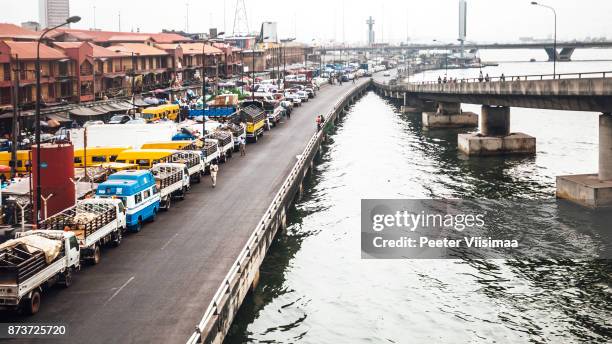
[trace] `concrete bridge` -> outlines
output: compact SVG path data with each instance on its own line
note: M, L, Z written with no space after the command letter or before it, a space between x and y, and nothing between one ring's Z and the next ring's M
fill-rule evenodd
M360 46L354 47L338 46L322 47L314 49L324 54L336 51L355 51L360 52L377 50L388 51L406 51L429 50L449 50L464 49L468 50L473 49L477 50L496 49L544 49L552 62L555 53L554 46L554 41L548 42L518 43L477 43L467 42L462 46L458 44L416 44L393 46ZM557 61L569 61L575 49L600 48L612 48L612 41L592 42L581 42L575 41L573 42L557 42L556 47Z
M601 113L599 123L599 169L598 174L574 176L560 176L557 180L557 196L568 199L592 207L612 207L612 72L576 74L509 76L502 79L494 78L487 82L482 82L476 79L466 79L445 83L432 82L418 83L397 83L393 81L373 80L372 84L375 90L384 96L396 99L401 102L403 112L421 113L424 128L430 129L456 127L481 127L477 134L458 134L458 147L461 152L469 156L479 155L536 154L536 138L523 133L511 133L510 128L510 113L511 107L597 112ZM461 103L478 104L482 105L481 115L462 111Z

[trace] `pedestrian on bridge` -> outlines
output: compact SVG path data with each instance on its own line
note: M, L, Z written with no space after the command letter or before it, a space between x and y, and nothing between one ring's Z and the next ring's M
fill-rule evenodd
M500 77L500 80L501 82L505 82L505 76L503 72Z
M323 116L319 115L316 117L316 121L317 131L320 131L321 129L322 120L321 122L322 117Z
M482 72L483 71L480 71L478 79L480 83L481 82L482 82L484 78Z
M213 162L210 166L209 171L210 169L210 174L212 182L212 187L214 188L216 187L217 175L219 168L217 164Z

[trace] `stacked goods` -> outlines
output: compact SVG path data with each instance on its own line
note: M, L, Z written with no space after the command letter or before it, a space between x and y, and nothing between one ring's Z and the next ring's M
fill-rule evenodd
M215 97L215 98L212 102L211 106L236 106L238 103L238 95L236 94L223 94Z
M76 206L67 209L55 215L44 220L40 226L41 229L54 230L73 231L78 239L84 239L117 218L117 216L114 205L109 203L89 201L78 202Z
M181 181L183 177L183 170L175 165L156 164L152 167L151 171L154 176L157 188L160 190L163 190L169 186Z
M167 162L174 163L178 163L186 165L187 169L200 164L200 153L194 151L195 147L194 145L193 149L183 151L179 151L161 160Z
M212 155L217 151L218 147L218 145L213 142L207 141L206 141L203 146L202 151L203 151L205 156L208 157Z
M232 123L228 123L221 129L231 131L234 136L234 137L238 137L244 134L245 130L244 126L243 126L239 124Z
M219 145L223 147L231 143L232 141L232 137L230 133L226 131L220 130L218 130L213 132L210 136L211 138L216 139L219 141Z
M10 240L0 245L0 284L18 284L28 279L43 269L54 261L62 252L62 241L45 237L42 233L39 235L29 235Z
M241 109L241 119L245 120L252 123L257 123L264 120L266 117L266 115L263 109L257 106L253 105L249 105Z

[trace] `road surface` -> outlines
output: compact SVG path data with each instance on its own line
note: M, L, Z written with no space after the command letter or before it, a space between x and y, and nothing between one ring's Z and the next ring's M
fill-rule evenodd
M57 341L64 343L183 343L189 338L226 274L292 167L316 129L315 116L329 111L340 96L356 85L345 82L343 86L331 85L323 87L316 97L293 111L291 118L265 134L258 143L247 145L246 158L235 154L229 162L221 165L216 188L212 188L208 177L199 185L195 185L184 201L174 203L169 211L160 213L155 222L146 224L140 233L127 235L119 248L103 250L101 263L96 266L87 266L75 276L73 285L69 288L54 287L44 293L40 313L32 317L19 316L9 313L1 313L0 322L63 323L68 325L69 336ZM357 84L369 81L363 77Z

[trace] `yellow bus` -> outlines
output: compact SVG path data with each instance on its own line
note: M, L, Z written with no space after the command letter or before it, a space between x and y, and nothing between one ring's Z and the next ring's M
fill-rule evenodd
M131 148L132 147L127 146L122 147L87 147L86 153L87 155L87 166L96 166L100 165L104 163L114 162L119 154L121 152ZM74 150L74 167L76 168L85 166L85 149L79 148Z
M134 170L138 169L138 165L129 163L111 162L107 162L109 163L104 163L100 165L100 166L109 170L113 173L115 173L119 171L128 170Z
M141 118L145 119L148 122L152 122L163 119L168 119L174 121L178 118L180 111L180 107L176 104L166 104L144 109L141 114Z
M150 108L143 109L141 114L141 118L145 119L148 122L153 122L161 119L164 118L165 112L165 110L159 107L148 107Z
M166 112L165 118L170 119L168 120L176 121L179 116L180 110L180 109L179 105L175 104L165 104L167 105L162 105L159 107L163 108Z
M138 169L147 169L151 168L153 164L160 162L160 160L166 157L171 155L176 152L176 150L168 149L130 149L124 151L120 153L115 162L122 163L134 164L138 165Z
M24 173L29 172L31 162L30 161L31 156L30 150L18 150L17 152L16 173ZM13 162L11 160L11 151L6 151L4 152L0 152L0 165L10 166L9 167L13 166Z
M177 141L163 141L149 142L142 145L141 149L164 149L185 150L196 150L197 146L196 141L188 140L179 140Z

